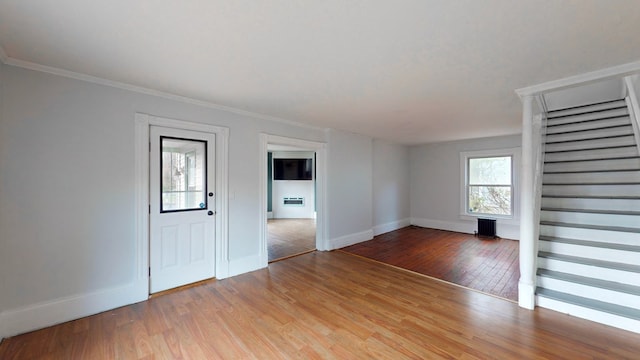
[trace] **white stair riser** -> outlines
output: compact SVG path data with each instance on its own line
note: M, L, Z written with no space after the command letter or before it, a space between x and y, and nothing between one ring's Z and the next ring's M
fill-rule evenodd
M578 133L551 135L546 135L544 147L545 151L562 151L577 150L617 146L631 146L635 144L635 140L633 134L633 129L631 126L621 127L622 128L600 130L588 131ZM606 136L616 136L614 137L606 138Z
M554 117L572 115L604 110L625 107L627 106L625 100L621 99L616 101L609 102L602 104L595 104L571 109L567 109L552 111L550 112L549 117L553 118Z
M633 199L599 199L577 198L548 198L542 197L542 207L557 208L584 209L604 210L623 211L640 211L640 199L635 200Z
M540 221L547 221L582 224L593 225L610 226L623 227L640 228L640 215L625 215L611 214L589 213L572 212L550 211L546 211L542 210L540 216Z
M568 116L559 117L558 118L559 114L554 114L550 115L547 121L547 125L551 125L568 124L572 123L588 121L594 121L599 119L603 119L615 117L625 116L629 115L626 106L624 108L612 109L596 112L589 112L576 114Z
M627 115L623 117L619 117L608 119L597 120L581 122L567 123L556 126L548 126L546 132L548 135L560 133L572 132L606 128L609 127L621 126L630 124L630 119ZM549 124L553 124L550 121Z
M621 172L599 172L587 173L543 174L543 184L565 184L569 183L573 184L578 183L586 184L595 183L640 183L640 171L625 171Z
M583 246L578 245L540 240L539 243L539 250L556 254L567 255L598 260L622 263L633 265L638 265L638 260L640 257L640 253L636 252L612 249Z
M640 296L591 286L572 282L545 276L537 276L538 286L551 290L553 290L569 294L623 306L635 308L640 302Z
M541 307L557 311L563 313L611 326L636 333L640 333L640 321L619 316L571 304L540 296L536 296L536 304Z
M640 233L611 231L607 230L600 230L568 227L545 225L540 225L540 235L571 239L586 240L639 246L640 244Z
M638 148L635 146L628 146L630 147L618 148L608 148L567 152L549 153L545 154L544 160L548 162L561 161L577 161L584 160L603 159L615 157L629 157L638 156Z
M628 271L605 268L589 265L580 264L556 259L544 258L538 258L537 262L539 268L561 272L598 279L602 280L618 282L636 286L640 286L640 274Z
M598 160L590 161L584 161L564 163L550 163L544 165L544 173L553 172L587 171L593 171L591 172L606 170L635 170L640 169L640 158L633 158L631 159Z
M542 194L551 196L555 195L572 196L607 196L614 197L634 195L640 196L640 184L623 184L619 185L543 185L542 190Z
M545 143L549 142L550 143L562 141L569 141L584 140L598 138L605 138L610 136L614 136L633 135L633 128L630 123L629 125L606 129L601 129L582 131L574 133L560 134L546 134L544 141Z

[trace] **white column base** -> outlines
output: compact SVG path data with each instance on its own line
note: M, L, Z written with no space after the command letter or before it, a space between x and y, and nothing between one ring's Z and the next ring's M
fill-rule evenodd
M519 306L527 309L532 310L535 308L535 286L532 284L528 284L519 282L518 287L518 302Z

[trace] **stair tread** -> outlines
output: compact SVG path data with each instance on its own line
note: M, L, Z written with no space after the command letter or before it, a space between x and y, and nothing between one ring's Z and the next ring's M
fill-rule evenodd
M544 235L540 235L539 240L543 241L556 242L576 245L583 246L603 248L625 251L638 252L640 257L640 246L623 244L619 244L613 243L588 240L572 239L549 236Z
M552 270L544 269L538 269L537 275L551 278L575 283L599 288L614 291L640 296L640 286L636 286L617 282L598 279L572 274Z
M617 270L632 272L640 274L640 265L636 265L593 259L553 253L541 251L538 251L538 257L558 260L592 266Z
M546 141L545 143L546 145L564 143L582 142L585 141L595 140L610 139L624 137L633 136L632 127L631 125L623 125L617 127L627 127L629 128L629 132L628 134L624 134L604 136L598 136L581 139L568 140L552 141ZM555 134L548 134L551 135L557 135Z
M629 180L628 182L626 181L599 182L559 182L553 183L545 182L541 185L546 186L596 186L600 185L604 186L627 185L639 185L640 181L636 180Z
M640 200L640 196L627 196L629 195L621 196L612 196L590 195L554 195L542 194L542 198L569 198L592 199L607 199L611 200L615 199L628 200Z
M603 169L595 170L591 169L583 170L561 171L551 171L547 170L542 173L544 174L563 174L584 173L593 173L614 172L622 172L639 171L640 169L640 168L621 168L617 169Z
M612 106L605 109L609 109L618 107L622 107L626 103L624 99L616 99L614 100L609 100L581 105L558 109L548 111L549 114L556 113L569 110L574 110L582 108L586 108L600 106L604 106L608 105Z
M547 121L561 121L577 117L590 117L607 116L607 113L628 113L628 109L626 103L617 103L619 104L614 104L610 107L605 107L594 109L597 106L590 105L584 107L581 112L579 108L556 110L547 112L547 116L546 117ZM571 111L573 110L579 110L577 111Z
M629 159L635 159L640 158L640 156L636 155L625 155L623 154L619 156L611 156L603 157L588 159L566 160L562 160L544 161L544 164L559 163L567 163L584 162L599 161L606 160Z
M624 215L640 216L640 211L633 211L611 210L590 209L570 208L546 207L542 207L541 210L543 211L566 212L573 212L586 213L601 214Z
M619 120L628 120L631 125L631 119L628 114L624 115L620 115L608 116L600 118L592 119L580 120L572 122L564 122L559 124L547 123L547 129L551 128L552 132L547 132L547 135L551 135L566 134L570 133L587 131L596 130L608 129L627 125L626 123ZM595 127L589 127L585 129L570 130L562 131L555 132L556 128L562 126L569 127L573 125L579 125L577 124L586 125L592 125ZM605 122L605 120L618 120L618 123L613 122L609 124L605 124L597 125L596 122Z
M605 302L578 296L539 287L535 289L537 295L561 301L575 305L620 316L637 320L640 320L640 309L637 309L628 307Z
M591 151L607 150L614 149L621 149L628 148L635 149L637 145L614 145L616 146L594 147L583 148L577 149L567 150L563 150L545 151L545 154L570 153L577 153Z
M607 226L586 224L572 223L559 222L549 221L540 221L540 225L556 226L561 227L569 227L589 229L597 230L612 231L625 232L640 233L640 228L623 227L615 226Z

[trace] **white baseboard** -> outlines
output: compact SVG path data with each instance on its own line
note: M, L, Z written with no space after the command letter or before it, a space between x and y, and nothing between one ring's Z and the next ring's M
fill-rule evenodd
M438 220L419 218L411 218L411 225L430 228L452 231L470 234L473 234L477 229L477 223L472 221L457 221L455 222ZM498 219L496 226L497 236L507 239L515 240L519 240L520 236L519 230L519 226L517 225L503 223Z
M5 338L69 321L88 316L123 306L148 300L147 284L131 283L126 285L109 289L101 290L90 293L71 296L54 300L26 306L0 313L0 338Z
M407 218L405 219L399 220L383 224L377 225L373 227L373 235L376 236L382 234L402 228L411 225L411 219Z
M238 259L229 261L229 268L228 277L230 277L246 273L267 267L267 261L262 256L258 255L253 255Z
M341 248L372 239L374 235L373 234L373 230L367 230L362 232L351 234L332 239L329 240L330 250L337 249Z
M273 219L274 217L274 213L272 211L268 211L270 212L267 212L267 219Z
M453 222L437 220L420 218L411 218L411 224L417 226L437 229L444 230L452 231L464 233L473 234L475 230L475 224L468 222Z

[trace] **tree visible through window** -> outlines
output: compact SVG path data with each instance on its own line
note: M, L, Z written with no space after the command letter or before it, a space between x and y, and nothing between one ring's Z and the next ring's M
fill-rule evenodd
M508 216L512 215L512 156L501 156L499 157L488 157L468 158L467 169L467 210L469 214L507 215Z

